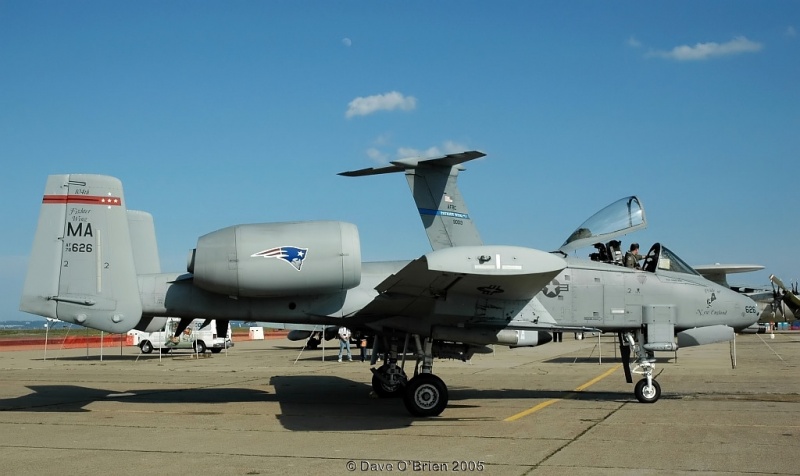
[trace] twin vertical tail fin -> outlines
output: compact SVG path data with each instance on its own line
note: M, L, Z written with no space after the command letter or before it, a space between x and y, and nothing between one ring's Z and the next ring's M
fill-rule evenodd
M134 328L141 319L142 307L122 185L118 179L100 175L71 174L48 176L19 310L110 332L121 333Z
M476 227L470 216L463 198L457 185L457 178L459 171L463 171L462 163L485 156L481 151L468 151L429 159L412 158L392 161L390 166L343 172L338 175L352 177L399 172L405 172L411 191L431 245L434 250L457 246L483 245Z

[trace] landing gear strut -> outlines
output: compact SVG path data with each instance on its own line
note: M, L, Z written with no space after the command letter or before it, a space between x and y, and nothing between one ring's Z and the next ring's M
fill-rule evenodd
M383 365L377 369L371 369L373 373L372 382L373 389L376 395L382 398L386 398L399 397L408 379L404 371L395 361L393 365L391 362Z
M404 403L407 409L412 415L425 417L432 416L438 416L446 407L449 400L449 394L446 384L438 377L432 373L433 360L432 351L433 343L431 339L426 339L423 345L420 341L420 337L415 335L415 341L418 349L417 362L415 369L419 369L421 364L421 369L418 374L415 370L415 375L407 384L403 398Z
M386 363L378 368L370 368L373 374L372 383L373 390L378 397L385 398L399 397L408 380L404 371L397 361L398 349L397 336L391 336L389 344L389 350Z
M642 403L654 403L660 398L661 392L660 384L653 377L655 366L655 360L653 354L643 349L642 345L636 343L633 333L627 332L621 335L622 339L620 340L621 352L625 369L626 380L632 384L631 373L635 373L644 376L634 387L634 393L638 401ZM635 366L631 370L630 363L630 354L632 349L636 353Z
M448 404L449 396L446 384L438 377L432 373L433 357L432 353L433 341L427 338L423 344L418 336L414 335L417 351L417 358L414 377L409 380L402 368L397 362L398 350L398 339L394 336L390 337L388 354L386 363L377 369L371 369L373 373L372 386L376 395L383 398L402 396L405 407L412 415L424 417L437 416L442 413ZM404 356L407 349L403 349ZM406 348L408 341L408 336L406 340Z

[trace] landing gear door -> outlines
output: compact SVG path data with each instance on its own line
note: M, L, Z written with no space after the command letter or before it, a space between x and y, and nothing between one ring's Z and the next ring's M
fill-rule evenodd
M643 347L649 351L673 351L678 349L675 341L674 324L676 320L676 310L674 306L670 305L646 305L642 307L643 313L643 322L647 329L647 342Z
M573 232L558 250L566 254L572 251L581 248L600 242L606 242L614 238L619 237L637 230L646 228L647 224L644 210L640 200L635 196L629 196L616 201L593 215Z

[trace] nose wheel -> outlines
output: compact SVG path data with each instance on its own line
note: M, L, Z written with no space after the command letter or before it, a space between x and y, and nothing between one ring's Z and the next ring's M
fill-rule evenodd
M642 345L638 345L632 333L628 332L624 333L620 333L620 344L621 354L625 371L626 381L632 383L632 373L638 374L644 376L641 380L637 382L634 389L634 393L637 399L641 403L654 403L660 398L661 392L660 384L653 377L655 366L655 359L653 355L645 350ZM636 353L636 358L633 362L635 367L631 368L630 355L632 351Z
M660 398L661 392L660 384L655 380L653 378L648 386L648 378L643 378L636 384L634 393L637 399L640 403L654 403Z

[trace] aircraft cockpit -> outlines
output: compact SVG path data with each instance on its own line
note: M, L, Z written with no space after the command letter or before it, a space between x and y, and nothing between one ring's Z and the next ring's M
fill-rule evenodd
M589 255L590 259L593 261L597 261L622 265L623 263L623 254L621 250L621 241L617 240L611 240L607 243L596 243L592 246L596 249L596 252Z
M558 251L566 254L577 249L593 245L598 251L592 254L594 260L599 261L621 263L623 254L620 241L614 238L645 228L647 224L643 207L637 196L629 196L616 201L593 215L577 228L567 239Z
M624 254L621 241L616 238L631 232L646 228L647 224L644 210L640 200L635 196L629 196L616 201L593 215L578 227L567 239L558 251L566 255L570 252L580 248L591 246L595 247L595 252L589 254L589 258L593 261L615 264L622 266ZM652 272L663 270L698 275L696 271L670 250L659 243L655 243L648 252L643 261L642 270Z
M659 270L663 270L688 274L699 275L700 274L670 250L659 243L655 243L648 252L643 262L642 270L652 272Z

